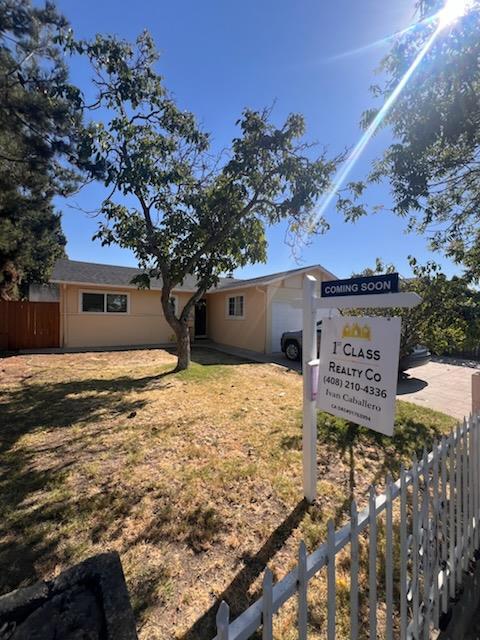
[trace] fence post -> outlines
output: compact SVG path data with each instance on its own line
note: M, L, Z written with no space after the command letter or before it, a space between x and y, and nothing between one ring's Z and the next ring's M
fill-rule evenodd
M475 416L480 413L480 371L476 371L472 376L471 381L472 403L472 416Z
M316 452L317 430L317 414L316 405L311 396L311 369L307 364L317 357L316 312L315 299L316 279L310 275L306 275L304 279L303 294L303 318L302 351L303 395L303 431L302 438L303 460L303 486L305 499L312 504L317 497L317 463Z

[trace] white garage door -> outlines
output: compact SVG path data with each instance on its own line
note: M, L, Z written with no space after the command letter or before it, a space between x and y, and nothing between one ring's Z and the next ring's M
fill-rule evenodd
M303 322L302 308L295 306L285 301L272 301L272 320L271 343L270 352L277 352L281 350L280 343L281 336L285 331L298 330L302 330ZM318 320L329 315L338 315L338 309L319 309L317 312L317 318Z
M277 352L281 350L280 343L281 336L283 332L293 330L302 330L302 308L292 306L292 305L287 302L272 302L272 320L271 343L271 352Z

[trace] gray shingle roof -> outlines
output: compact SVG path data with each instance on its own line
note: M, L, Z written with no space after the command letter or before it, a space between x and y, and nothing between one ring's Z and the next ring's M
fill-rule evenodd
M132 278L142 273L141 269L128 267L85 262L66 259L59 259L55 265L50 280L52 282L63 283L101 285L137 288L131 282ZM256 286L269 283L278 280L316 268L320 268L335 280L334 275L319 265L312 265L295 269L244 280L232 278L221 278L219 283L215 290L225 290L250 286ZM176 287L175 290L192 292L196 290L196 280L194 276L188 275L180 286ZM151 279L151 289L158 290L162 288L162 279Z
M142 273L141 269L128 267L85 262L66 259L60 259L55 264L50 281L53 282L62 282L82 284L101 285L106 285L137 288L130 283L134 277ZM192 276L188 276L182 284L175 290L194 291L196 288L196 279ZM158 290L162 288L162 283L161 279L151 279L151 288Z
M333 279L337 279L335 276L319 264L314 265L310 265L306 267L300 267L296 269L284 271L244 280L234 279L225 279L218 285L217 290L231 289L245 287L245 285L252 286L257 285L267 284L274 281L280 280L315 269L320 269Z

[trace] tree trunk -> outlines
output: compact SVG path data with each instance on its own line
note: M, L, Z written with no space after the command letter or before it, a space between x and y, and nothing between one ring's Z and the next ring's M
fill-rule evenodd
M177 340L177 365L175 371L181 371L185 370L189 367L191 360L190 337L188 324L185 322L179 321L175 331Z
M13 300L18 299L18 288L20 280L20 276L12 260L5 259L0 269L0 299L5 300Z

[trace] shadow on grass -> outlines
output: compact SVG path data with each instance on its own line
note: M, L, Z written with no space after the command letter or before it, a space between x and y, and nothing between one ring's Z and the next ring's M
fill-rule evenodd
M182 640L210 640L215 632L215 617L220 603L224 599L229 605L232 619L239 615L259 597L259 593L250 593L250 587L263 572L268 563L273 557L284 545L293 532L300 524L309 507L307 501L302 499L284 521L272 532L272 533L255 555L247 555L242 558L244 566L227 587L218 597L215 602L194 624L182 637Z
M36 568L37 562L47 560L53 567L56 559L63 562L69 562L69 552L60 537L60 526L72 518L80 518L85 513L98 513L98 524L92 532L93 539L99 536L112 520L130 512L142 497L113 495L107 488L102 495L82 499L69 494L65 481L68 468L75 463L75 452L87 444L77 430L72 432L70 428L76 425L87 426L108 417L127 417L144 406L147 401L137 398L128 399L128 394L155 385L156 389L169 386L163 384L163 379L172 372L165 371L158 374L141 378L122 377L113 379L91 379L37 384L29 383L4 392L0 402L0 495L0 537L3 541L0 550L0 593L34 582L38 577ZM62 429L66 436L58 443L30 449L18 442L24 435L42 430ZM55 465L42 469L42 456L55 455ZM40 500L48 494L50 500L42 504ZM101 426L103 430L114 427Z
M126 375L111 379L95 377L60 381L36 382L32 379L24 379L23 385L5 389L0 399L0 538L0 594L33 583L47 571L55 570L56 565L74 563L82 552L64 532L73 522L88 523L88 534L93 544L120 536L122 524L142 499L144 494L112 485L107 477L97 493L86 496L86 491L72 491L67 481L69 469L76 463L76 453L88 449L94 464L97 455L102 453L103 444L94 442L96 425L104 431L113 430L147 404L148 400L139 394L150 389L167 391L170 385L169 377L174 374L174 365L161 365L155 374L137 378ZM194 551L202 551L218 533L220 524L214 510L199 508L186 515L184 531L173 525L167 511L164 515L164 524L155 531L144 531L143 540L156 536L174 540L180 535ZM246 361L212 350L200 349L193 352L191 370L175 375L181 380L203 381L218 375L226 375L225 365L237 365ZM155 598L155 588L149 596L148 584L156 581L151 577L138 587L142 590L137 612L143 612ZM37 446L19 442L25 435L46 432L46 440ZM169 490L165 489L165 503ZM48 441L50 431L53 439Z

